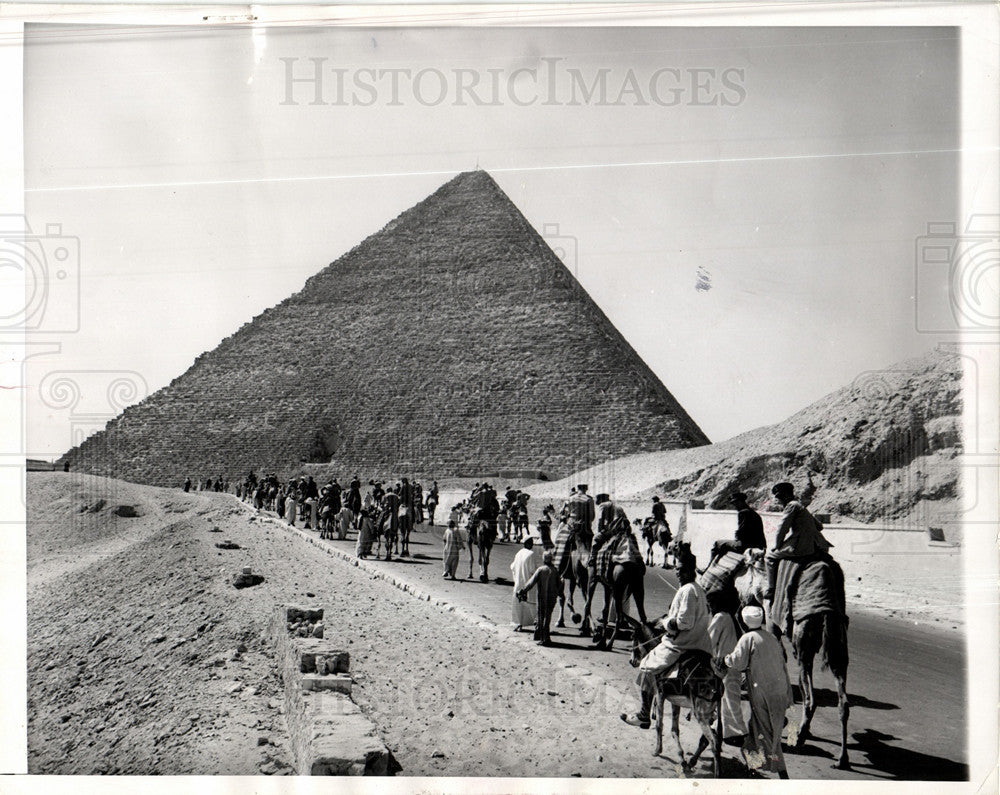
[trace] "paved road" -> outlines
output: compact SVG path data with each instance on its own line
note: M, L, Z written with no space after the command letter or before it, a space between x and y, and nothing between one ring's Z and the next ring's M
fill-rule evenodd
M851 662L848 685L852 706L848 747L854 770L841 771L831 768L840 743L835 684L829 673L817 670L815 679L819 706L813 725L813 737L798 754L788 754L789 771L793 778L884 780L962 780L968 777L966 731L966 657L964 639L960 632L916 626L853 609L850 624ZM512 593L510 563L519 545L512 543L495 545L490 568L492 581L486 585L476 580L447 581L442 578L440 529L420 525L411 537L412 558L375 564L388 567L420 587L500 625L509 624ZM623 694L633 692L634 672L627 663L630 650L622 641L612 653L599 652L571 626L553 637L568 663L584 667L620 686ZM646 611L651 617L665 613L678 583L671 572L650 568L646 578ZM463 553L459 568L460 576L468 574L468 557ZM328 543L353 551L354 539ZM641 731L622 725L621 731Z

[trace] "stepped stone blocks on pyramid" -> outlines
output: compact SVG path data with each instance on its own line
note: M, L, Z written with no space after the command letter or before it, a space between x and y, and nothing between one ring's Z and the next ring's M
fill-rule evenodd
M63 458L75 469L160 485L178 484L185 477L245 473L250 468L287 474L318 463L342 473L378 471L440 476L499 470L538 470L552 478L629 453L705 445L707 438L486 171L463 172L308 280L301 291L253 319L213 350L199 356L188 371L118 417Z

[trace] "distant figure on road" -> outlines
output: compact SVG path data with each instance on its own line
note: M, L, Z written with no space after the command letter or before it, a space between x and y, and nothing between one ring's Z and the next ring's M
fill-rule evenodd
M463 543L457 522L453 520L450 520L443 537L443 557L444 569L443 576L450 579L455 580L460 557L460 553Z
M295 525L298 504L297 503L298 495L293 487L290 489L285 502L285 520L289 525L294 527Z
M659 496L653 496L652 501L651 516L654 523L654 529L656 533L657 542L663 551L663 555L662 568L668 568L667 557L667 550L672 539L672 535L669 524L666 518L666 507L660 500Z
M192 484L190 477L187 477L184 483L184 487L183 489L185 493L190 492Z
M337 516L337 536L339 540L346 540L348 532L352 527L355 518L353 512L348 506L344 505L341 509Z
M391 561L392 549L398 538L399 518L400 499L398 494L392 491L387 491L382 499L382 508L379 520L378 529L379 535L384 537L386 543L387 551L385 561Z
M426 497L425 502L427 514L430 526L434 526L434 520L435 512L439 499L438 486L435 480L433 486L429 491Z
M356 554L359 559L366 559L371 554L371 550L374 538L374 525L369 511L363 510L359 518L358 527L358 537L356 547Z

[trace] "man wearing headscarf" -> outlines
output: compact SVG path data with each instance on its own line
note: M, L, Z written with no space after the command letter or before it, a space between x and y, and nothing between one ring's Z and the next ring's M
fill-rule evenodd
M772 494L783 509L782 516L774 546L765 556L768 579L764 599L773 599L777 576L778 562L783 559L807 560L826 555L832 545L823 535L822 526L795 496L792 483L783 482L775 485L772 489Z
M649 652L640 663L637 681L641 689L641 705L638 713L631 715L622 714L621 719L627 723L646 729L650 724L650 712L655 692L657 677L674 666L685 651L697 649L712 654L712 643L708 631L710 621L706 593L696 581L696 557L689 552L682 557L677 573L680 586L672 601L669 612L659 621L666 631L660 643Z
M780 642L771 634L762 629L764 614L759 606L746 606L741 613L749 632L741 636L732 652L724 657L720 668L747 672L748 691L751 710L748 733L743 748L743 756L749 768L777 772L780 778L789 778L781 748L781 734L784 726L786 709L793 703L793 695Z

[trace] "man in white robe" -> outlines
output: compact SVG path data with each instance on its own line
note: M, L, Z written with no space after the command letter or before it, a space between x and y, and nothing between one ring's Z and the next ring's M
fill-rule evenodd
M535 624L537 615L537 608L534 601L523 601L518 598L518 592L522 590L535 571L539 568L540 562L538 555L534 550L534 539L530 537L524 541L522 549L517 552L511 565L514 581L512 609L512 621L516 631L520 631L523 627Z
M352 526L354 519L354 514L352 510L344 504L337 516L337 536L339 540L343 540L347 538L348 531Z
M714 658L721 659L733 651L737 643L740 634L730 610L732 599L727 599L725 591L716 591L708 596L709 607L713 614L707 631L712 641ZM723 741L730 745L741 745L747 733L747 726L742 712L741 699L741 673L731 667L724 678L724 690L721 706Z
M639 711L633 715L622 713L621 720L647 730L650 725L650 710L653 702L658 676L670 670L687 650L699 650L712 654L712 645L708 630L710 621L706 593L696 581L696 560L689 552L682 560L678 569L678 579L680 586L671 603L668 613L660 620L666 631L661 640L640 662L637 682L640 686L641 705Z

